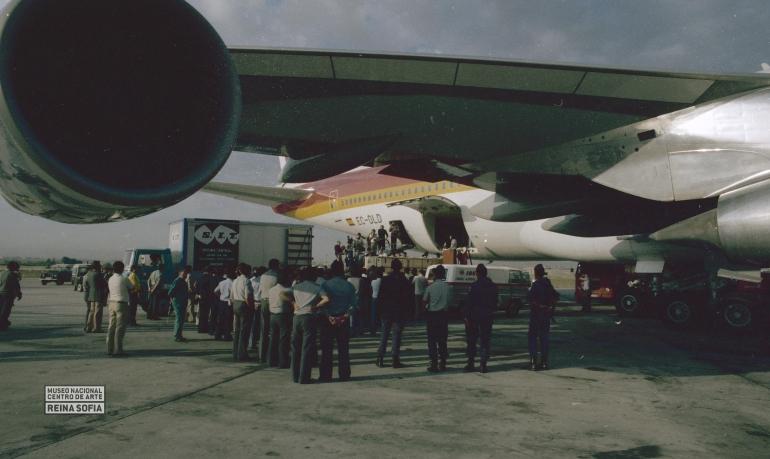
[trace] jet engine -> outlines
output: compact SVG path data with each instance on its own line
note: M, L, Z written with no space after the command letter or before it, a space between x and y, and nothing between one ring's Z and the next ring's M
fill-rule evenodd
M0 142L0 191L10 204L24 212L67 223L93 223L120 220L144 215L179 202L206 184L226 162L236 137L240 112L240 90L237 73L226 47L211 25L193 8L182 0L20 0L11 2L4 11L0 31L0 121L3 130Z
M770 181L765 180L720 195L717 208L684 220L652 234L651 238L660 241L690 241L705 242L717 247L730 259L749 261L764 266L770 261Z

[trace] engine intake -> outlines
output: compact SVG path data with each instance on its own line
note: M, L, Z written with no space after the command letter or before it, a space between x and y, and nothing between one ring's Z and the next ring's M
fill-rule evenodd
M6 8L0 34L0 121L5 132L0 147L0 191L13 206L28 213L67 223L94 223L137 217L181 201L207 183L227 161L237 133L240 105L238 76L225 45L209 23L193 7L180 0L39 0L11 2Z

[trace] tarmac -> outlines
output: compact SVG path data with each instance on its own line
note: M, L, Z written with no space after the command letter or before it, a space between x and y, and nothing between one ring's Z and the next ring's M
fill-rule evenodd
M24 281L24 299L13 309L11 330L0 333L0 398L0 457L99 457L420 457L424 458L547 457L610 458L702 457L770 457L770 362L766 338L758 333L745 337L717 334L709 330L673 331L654 319L618 319L611 307L600 307L590 314L581 314L575 306L564 305L552 329L551 371L527 371L527 310L517 318L496 318L489 374L464 373L464 342L461 322L450 325L450 370L441 374L428 374L424 324L407 327L401 360L409 366L399 369L375 367L376 337L354 338L351 344L353 381L306 385L292 384L289 371L232 361L230 343L214 341L188 327L186 344L172 341L172 318L150 323L139 314L140 327L129 328L125 340L126 358L106 357L105 334L83 334L85 304L71 286L42 286L30 279ZM106 413L101 415L43 415L45 385L105 385Z

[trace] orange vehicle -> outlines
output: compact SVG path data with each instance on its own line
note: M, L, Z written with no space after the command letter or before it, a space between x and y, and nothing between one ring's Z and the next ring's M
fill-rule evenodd
M576 302L584 306L589 305L593 302L608 303L614 303L617 299L618 291L623 282L626 277L627 271L625 265L608 263L586 263L582 262L577 265L575 272L575 294Z

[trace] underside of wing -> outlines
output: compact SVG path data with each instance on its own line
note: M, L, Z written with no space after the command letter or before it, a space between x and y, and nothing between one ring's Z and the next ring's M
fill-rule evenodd
M431 157L458 163L503 157L575 140L714 99L770 85L770 78L764 75L722 76L657 72L432 56L390 55L294 50L230 49L241 80L243 107L241 126L236 146L238 150L283 153L296 161L309 160L327 164L340 151L343 169L351 164L350 144L355 144L362 165L376 157Z
M202 191L209 193L220 195L240 200L269 206L273 206L298 201L305 199L311 195L313 191L293 188L270 187L236 184L216 182L211 182L204 187Z

